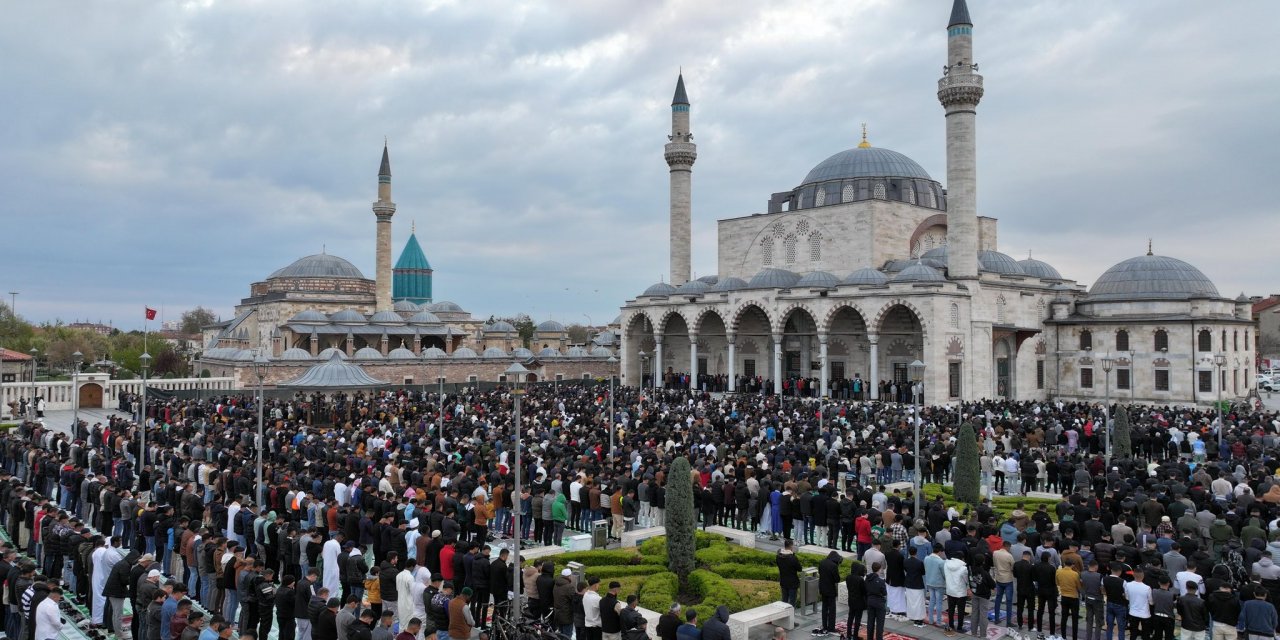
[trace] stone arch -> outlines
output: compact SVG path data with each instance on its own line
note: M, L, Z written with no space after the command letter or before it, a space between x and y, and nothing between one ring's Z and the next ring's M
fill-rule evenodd
M900 298L896 298L888 301L879 309L867 327L873 328L874 332L880 333L887 315L896 307L903 307L915 316L920 325L922 337L927 337L928 331L928 324L925 316L915 305L908 301Z
M775 333L782 333L785 327L786 321L792 313L798 310L803 310L814 321L815 327L820 327L819 320L822 316L817 313L806 304L798 302L793 302L782 309L778 315L771 319L771 330Z
M656 324L647 310L637 310L624 319L621 324L625 332L631 332L633 329L633 324L640 320L645 321L649 327L656 327ZM638 331L642 332L646 331L645 327L641 326Z
M666 332L668 323L673 316L678 316L683 320L686 327L692 326L692 324L687 316L681 311L677 309L668 309L663 312L655 326L657 333L662 334Z
M756 300L749 300L741 303L730 315L730 320L728 324L728 328L731 333L737 333L740 327L740 322L749 309L754 308L760 311L766 319L771 330L775 323L774 318L769 314L766 303Z
M941 227L944 231L947 226L947 218L945 214L936 214L928 217L918 225L912 234L908 243L907 247L914 247L917 241L928 231L935 227Z
M854 303L850 301L842 301L831 307L820 319L818 323L818 330L821 334L830 332L833 323L837 315L843 310L848 309L857 315L862 321L865 326L870 326L867 321L867 315L864 310Z
M714 307L703 307L698 310L689 326L694 333L701 333L704 319L709 315L714 315L718 317L727 329L729 324L721 310Z

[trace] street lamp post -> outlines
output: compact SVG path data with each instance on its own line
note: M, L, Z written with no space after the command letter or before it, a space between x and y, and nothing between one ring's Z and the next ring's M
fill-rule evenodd
M521 398L524 392L519 385L528 370L518 362L514 362L505 372L509 381L514 380L512 391L513 405L512 417L513 421L514 460L513 521L512 586L516 595L511 604L511 616L513 620L519 620L521 611L520 589L522 584L520 552L521 542L521 503L522 485L521 478L522 472L521 449Z
M1112 454L1112 429L1110 421L1110 397L1109 376L1115 365L1115 360L1109 354L1101 359L1101 365L1104 372L1104 414L1105 444L1105 455L1106 469L1110 469Z
M148 353L144 352L139 358L141 371L143 380L142 389L142 397L139 414L139 422L140 442L138 466L138 479L140 484L142 477L141 472L145 466L146 456L146 427L147 405L147 374L150 362L152 358ZM138 488L142 488L141 483Z
M74 366L72 392L73 400L73 421L71 433L74 439L79 428L78 412L79 406L79 397L78 378L81 364L83 361L83 354L77 350L72 356Z
M915 460L915 468L913 474L913 486L914 494L913 519L919 519L920 515L922 486L921 482L920 433L921 424L920 415L920 403L922 399L923 391L922 383L926 366L923 362L917 359L908 365L909 374L912 381L912 393L914 408L913 424L914 430L914 448L913 453Z
M1217 399L1216 403L1218 428L1218 445L1220 451L1222 446L1224 437L1224 427L1222 413L1222 370L1225 366L1227 362L1227 356L1221 352L1213 356L1213 362L1215 369L1215 385L1217 388Z
M615 425L614 400L614 376L613 368L618 363L618 359L611 355L606 362L610 365L609 376L609 412L608 416L609 424L609 457L613 456L615 441Z
M28 412L29 419L34 420L37 415L37 406L36 397L38 392L36 383L38 364L37 359L39 352L34 346L29 352L32 357L32 368L31 395Z
M253 370L258 382L257 395L258 414L256 452L256 485L255 504L261 508L264 494L263 477L263 450L265 446L264 429L264 404L263 387L266 373L264 367L268 361L259 351L253 361Z

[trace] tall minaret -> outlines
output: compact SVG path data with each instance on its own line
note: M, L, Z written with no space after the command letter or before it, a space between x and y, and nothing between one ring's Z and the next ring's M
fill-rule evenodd
M664 154L670 170L670 285L677 286L689 281L691 272L691 170L697 156L690 129L690 106L681 73L678 78L672 105L672 130Z
M948 276L955 278L977 278L978 231L976 201L976 108L983 94L982 76L977 74L978 65L972 61L972 23L965 0L954 0L948 28L948 57L943 76L939 81L938 97L946 113L947 196Z
M376 311L392 310L392 233L391 220L397 207L391 199L391 177L388 148L385 143L378 178L378 200L371 205L376 218Z

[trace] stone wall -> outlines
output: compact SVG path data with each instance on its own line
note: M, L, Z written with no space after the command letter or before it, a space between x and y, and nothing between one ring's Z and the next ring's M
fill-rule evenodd
M447 384L473 381L498 382L513 362L505 359L478 359L359 363L369 376L393 385L414 384L435 384L441 375ZM530 368L537 381L551 381L560 376L562 380L607 378L612 370L616 376L617 364L611 365L603 359L571 359L540 360L542 366L536 369ZM302 375L314 363L291 363L268 366L265 383L269 388ZM258 382L251 367L215 367L204 365L217 375L224 370L236 378L239 388L255 388Z

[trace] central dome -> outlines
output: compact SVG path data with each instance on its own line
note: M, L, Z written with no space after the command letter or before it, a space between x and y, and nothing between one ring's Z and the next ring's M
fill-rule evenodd
M1183 261L1169 257L1148 254L1132 258L1116 264L1101 275L1089 290L1088 300L1184 300L1201 297L1219 298L1220 294L1213 283L1197 268Z
M316 254L301 258L287 266L272 273L267 279L282 278L344 278L365 279L362 273L350 262L340 257L327 254Z
M813 168L803 180L802 185L837 180L853 178L894 177L934 180L917 162L902 154L885 148L868 147L857 147L840 152L828 158Z

